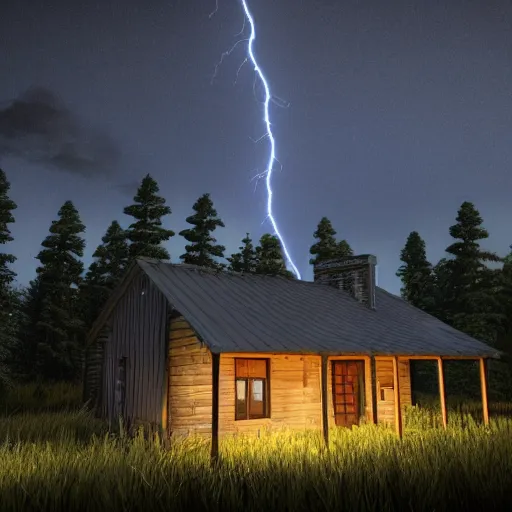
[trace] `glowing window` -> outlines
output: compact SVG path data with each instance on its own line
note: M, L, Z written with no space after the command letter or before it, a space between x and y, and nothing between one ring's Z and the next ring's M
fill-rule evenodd
M235 371L236 399L235 420L241 420L265 418L270 416L269 399L269 386L268 369L269 365L267 359L235 359Z

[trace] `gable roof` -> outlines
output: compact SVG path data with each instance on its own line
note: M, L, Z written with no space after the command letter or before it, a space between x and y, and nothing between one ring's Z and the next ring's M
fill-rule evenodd
M451 327L380 288L376 288L376 310L371 310L343 291L327 285L278 277L213 271L190 265L168 263L144 258L137 261L130 274L134 275L142 270L167 299L171 306L184 316L201 340L214 352L266 352L389 355L498 357L498 351ZM122 283L113 294L91 331L89 339L93 338L107 319L115 304L124 291Z

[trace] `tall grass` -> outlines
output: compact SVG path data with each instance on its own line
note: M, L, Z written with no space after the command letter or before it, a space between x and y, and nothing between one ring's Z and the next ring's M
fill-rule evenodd
M0 399L0 415L24 412L53 412L67 410L78 410L82 405L82 386L80 385L62 382L46 385L34 382L14 387Z
M427 413L417 408L407 410L404 438L399 440L392 430L381 426L367 425L352 429L331 430L329 448L325 447L320 431L262 433L260 437L228 437L221 440L219 460L212 466L209 455L210 445L208 440L198 437L174 440L165 448L158 437L149 437L141 431L132 439L121 431L116 435L107 432L104 425L85 410L71 405L73 400L47 401L54 411L58 403L62 405L60 413L43 410L31 414L23 407L0 418L0 510L4 510L165 511L197 510L292 511L375 510L379 511L506 510L512 507L512 420L497 418L486 427L470 415L451 421L447 429L438 428L441 424L438 411Z
M97 422L84 411L47 415L23 415L0 420L0 497L2 510L220 510L298 510L377 510L381 511L402 510L426 511L439 510L502 510L512 505L512 423L507 420L494 421L488 428L475 423L464 429L453 426L446 429L407 430L402 441L389 429L367 425L351 430L332 430L329 449L324 448L320 432L291 433L286 431L264 434L260 438L250 437L226 438L221 443L219 460L213 467L209 462L209 442L198 437L175 441L165 450L158 438L148 439L140 432L134 439L102 433ZM13 435L17 424L20 428L17 436Z

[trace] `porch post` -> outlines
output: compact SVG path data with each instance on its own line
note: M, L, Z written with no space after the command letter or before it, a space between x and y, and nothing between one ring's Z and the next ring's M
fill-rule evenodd
M321 358L322 363L321 366L321 392L322 414L322 418L323 434L325 443L328 448L329 444L329 435L328 412L328 355L322 355Z
M219 390L220 358L220 354L216 353L212 353L212 418L211 437L211 459L212 463L215 462L218 456L219 436Z
M484 357L479 359L480 373L480 379L482 399L483 412L483 416L484 424L488 426L489 422L488 394L487 366L487 361Z
M444 366L443 361L441 357L437 358L438 368L438 380L441 410L443 426L445 429L447 426L447 418L446 395L446 391L444 373Z
M398 357L394 355L393 360L394 386L395 417L395 424L397 433L401 438L403 433L402 426L402 419L401 408L400 395L399 372L399 364Z
M371 355L370 361L371 373L370 377L371 387L372 409L372 420L373 424L378 424L377 395L377 389L376 368L376 364L375 357Z

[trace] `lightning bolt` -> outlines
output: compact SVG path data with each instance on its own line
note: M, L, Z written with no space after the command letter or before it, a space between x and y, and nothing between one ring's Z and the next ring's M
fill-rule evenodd
M256 31L254 18L246 0L240 0L244 14L244 24L242 30L236 35L241 37L247 23L250 28L250 34L248 38L240 39L227 51L222 54L220 60L215 67L214 74L211 81L213 81L217 75L218 69L226 57L230 56L237 46L243 42L247 42L247 55L238 69L236 76L238 78L241 69L245 63L251 62L253 66L255 74L255 84L258 78L264 88L265 96L263 103L264 121L266 130L263 136L257 141L268 138L270 145L270 152L266 170L255 176L256 181L265 178L267 197L267 218L271 223L275 234L278 238L282 247L287 265L291 268L298 279L301 280L301 275L291 257L283 237L280 231L273 213L273 200L272 177L275 163L279 163L276 157L276 141L272 129L272 125L270 119L270 101L280 106L288 107L290 105L278 98L272 96L267 79L254 54L253 46L256 39ZM218 0L216 0L215 10L211 13L210 18L218 11Z

